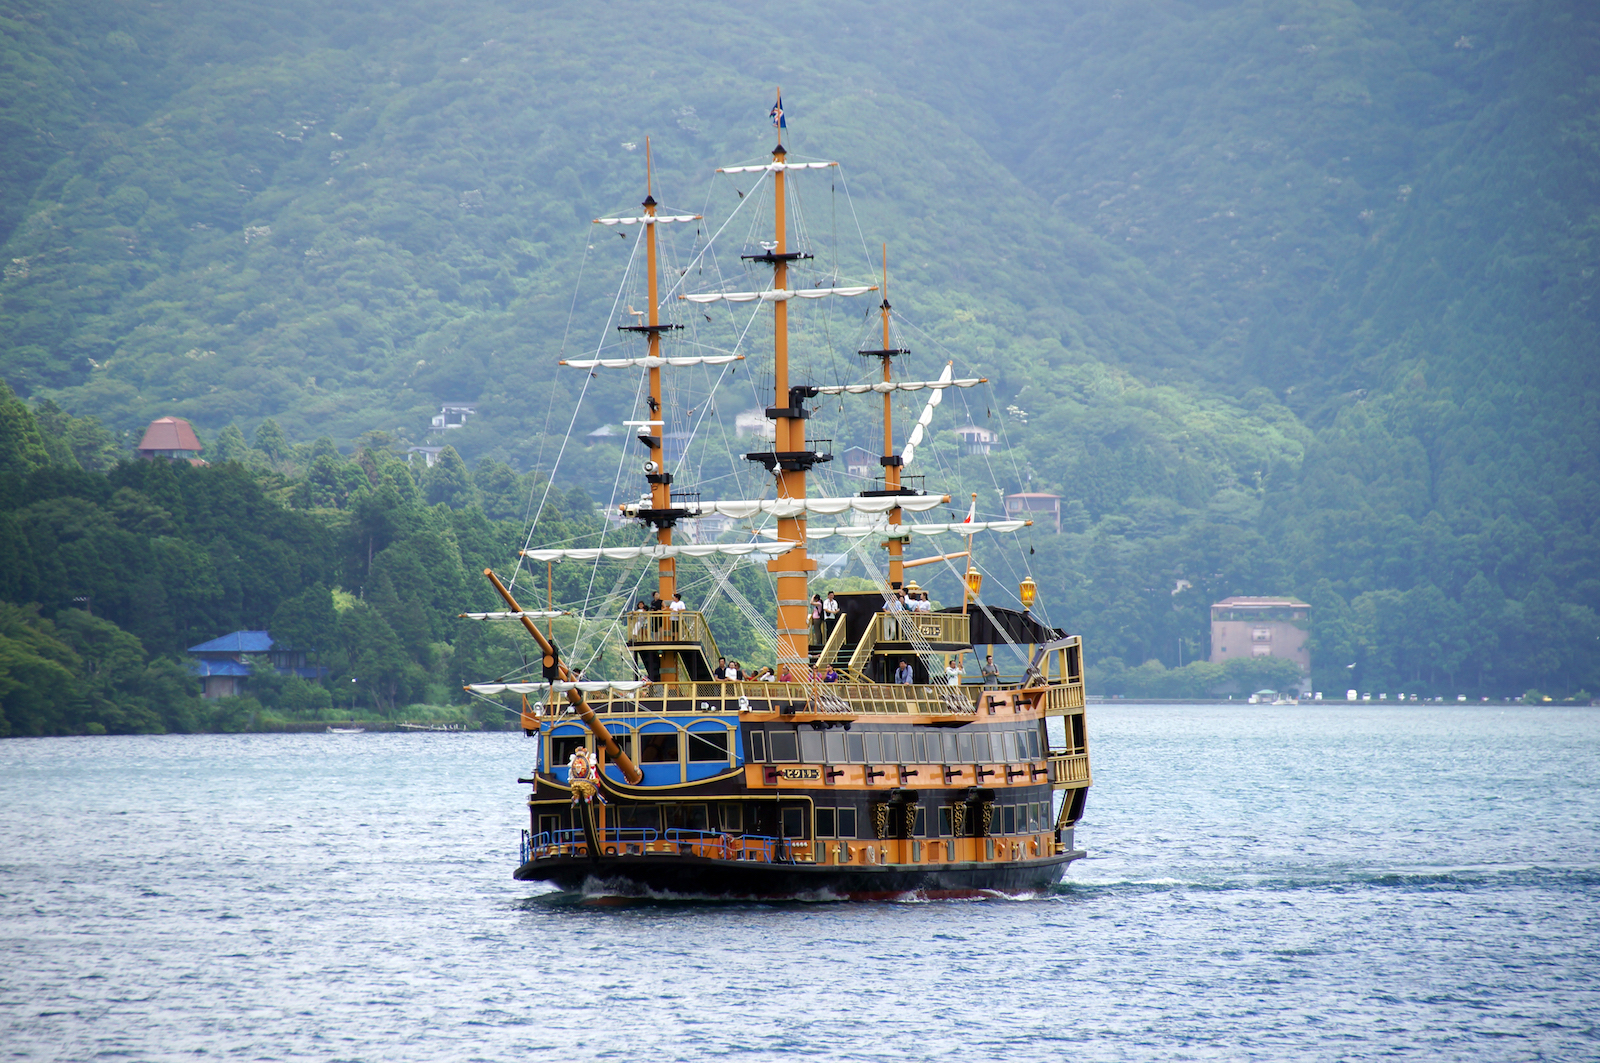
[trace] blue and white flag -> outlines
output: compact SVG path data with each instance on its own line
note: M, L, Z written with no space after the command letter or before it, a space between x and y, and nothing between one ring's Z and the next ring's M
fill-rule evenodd
M770 112L770 116L773 126L782 129L786 129L786 120L781 100L781 91L776 102Z

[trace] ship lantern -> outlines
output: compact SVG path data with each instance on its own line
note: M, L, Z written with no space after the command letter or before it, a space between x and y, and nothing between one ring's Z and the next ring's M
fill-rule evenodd
M983 578L982 572L971 571L966 574L965 578L967 589L971 597L976 598L981 589Z
M1030 576L1021 581L1019 588L1019 597L1024 609L1030 609L1036 599L1037 593L1037 586Z

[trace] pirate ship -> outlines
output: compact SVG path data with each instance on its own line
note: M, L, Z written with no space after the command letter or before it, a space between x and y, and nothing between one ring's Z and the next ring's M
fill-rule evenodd
M645 560L654 564L654 603L616 618L634 675L609 681L579 674L565 658L547 621L560 610L524 610L509 580L484 572L508 611L479 617L517 620L537 647L540 676L468 686L479 697L521 696L521 727L537 744L537 769L519 782L532 786L516 879L547 882L568 890L701 896L823 897L944 896L1047 889L1082 852L1073 841L1091 779L1086 736L1081 642L1031 617L1031 578L1022 584L1022 610L1000 608L968 593L960 606L924 612L904 596L910 568L964 557L972 587L972 535L1016 532L1025 520L979 521L916 523L905 518L950 504L950 497L907 485L904 475L946 390L981 384L981 378L957 379L948 364L936 380L898 380L894 364L911 352L892 337L886 262L880 284L845 284L795 276L812 256L792 240L792 180L836 163L789 159L780 107L773 110L779 141L765 161L720 170L770 186L771 232L740 257L771 277L759 290L688 292L681 271L663 300L659 282L658 230L702 219L658 209L648 168L642 212L597 223L633 228L645 250L646 308L621 329L644 342L644 354L563 361L573 369L642 371L642 416L635 422L648 491L618 515L649 528L652 543L524 550L524 562ZM676 482L666 449L663 373L742 360L741 353L665 354L663 344L682 324L662 319L667 306L748 302L771 314L771 449L744 454L771 484L767 497L708 502ZM775 679L720 678L717 640L701 610L659 608L678 594L681 560L764 561L775 588ZM881 292L872 334L859 353L875 381L817 385L791 360L789 317L798 301L856 297ZM857 494L809 495L808 474L830 458L825 442L808 438L809 405L821 396L882 401L881 479ZM807 544L838 536L869 558L877 590L835 596L839 610L818 621L809 585L818 567ZM738 542L675 542L681 523L711 515L769 523ZM950 660L996 644L1013 649L1014 674L970 684ZM920 390L930 394L921 416L897 449L891 398ZM907 558L908 542L939 533L968 536L966 552Z

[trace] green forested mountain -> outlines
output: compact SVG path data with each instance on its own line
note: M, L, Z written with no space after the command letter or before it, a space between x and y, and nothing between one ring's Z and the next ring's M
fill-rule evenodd
M889 242L895 297L926 366L950 356L993 381L965 412L1006 432L1003 460L960 459L948 438L930 485L952 490L1048 490L1067 500L1066 532L1033 536L1031 561L1052 620L1092 639L1106 691L1179 682L1161 671L1205 652L1205 604L1227 594L1296 592L1314 602L1319 687L1571 691L1600 682L1596 308L1600 20L1579 2L994 3L701 5L688 9L622 4L204 2L47 4L0 0L0 374L26 399L126 433L165 413L188 417L211 439L274 419L295 444L327 436L347 453L372 430L417 443L441 401L477 402L482 414L449 439L466 457L548 469L581 380L554 367L603 330L621 253L597 246L588 219L638 203L643 139L653 138L658 197L717 221L735 202L709 171L772 146L764 114L781 82L795 151L841 160L849 191L806 206L832 247ZM606 499L619 452L603 444L568 456L556 477ZM590 381L578 434L630 412L631 384L605 377ZM852 321L808 335L818 376L851 372ZM745 406L764 346L752 345L750 369L717 397L725 412ZM835 410L820 418L840 442L866 440ZM342 503L326 456L322 503Z

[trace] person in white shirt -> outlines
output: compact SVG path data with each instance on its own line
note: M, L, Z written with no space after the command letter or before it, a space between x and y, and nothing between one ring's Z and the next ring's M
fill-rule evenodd
M963 678L963 670L956 656L947 657L945 675L947 683L952 686L960 686Z
M837 622L839 614L839 604L831 590L823 603L824 627L825 633L831 635L833 627Z
M672 601L668 607L670 616L673 640L678 637L679 622L682 615L687 609L680 593L674 592Z

